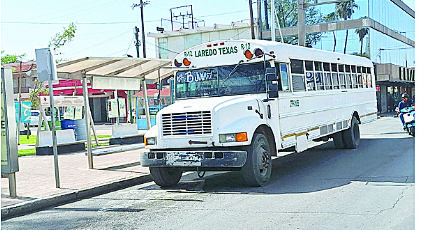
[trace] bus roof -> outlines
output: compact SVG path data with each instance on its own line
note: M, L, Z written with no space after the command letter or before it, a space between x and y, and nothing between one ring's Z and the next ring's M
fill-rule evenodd
M225 65L232 65L240 62L241 60L245 62L249 60L254 60L254 58L250 59L246 57L255 57L257 52L261 53L262 52L275 55L275 60L279 62L288 62L292 59L308 60L313 61L336 63L369 67L373 66L372 62L368 59L363 57L332 52L328 51L282 43L264 40L258 40L242 39L240 40L220 40L201 44L188 49L178 54L173 62L174 67L183 67L198 68ZM266 59L270 59L268 55ZM264 59L256 59L259 61ZM261 52L257 50L259 48Z

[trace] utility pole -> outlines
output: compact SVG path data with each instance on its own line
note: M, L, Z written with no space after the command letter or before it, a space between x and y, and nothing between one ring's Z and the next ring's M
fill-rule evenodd
M253 10L252 5L252 0L249 0L249 8L250 16L251 32L251 38L254 39L255 39L254 28Z
M262 40L262 24L261 7L261 0L257 0L257 16L258 32L258 39Z
M136 7L140 7L141 17L141 24L142 42L142 46L143 58L146 58L146 49L145 40L144 23L144 17L143 10L144 6L150 3L149 1L140 0L140 3L138 4L133 4L133 8Z
M149 1L140 0L140 4L133 4L133 8L136 7L140 6L141 14L141 26L142 40L142 44L143 48L142 50L143 54L143 58L146 58L146 45L145 41L144 22L144 18L143 9L145 5L149 4ZM147 99L147 86L145 76L143 78L143 85L144 101L146 118L147 124L147 128L150 129L151 127L150 117L149 106Z

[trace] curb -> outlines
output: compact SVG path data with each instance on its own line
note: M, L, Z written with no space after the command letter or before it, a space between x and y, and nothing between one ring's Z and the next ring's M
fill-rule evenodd
M1 208L1 221L21 215L30 213L41 210L46 208L60 205L72 202L81 199L95 196L121 189L152 181L150 174L134 177L130 178L121 179L111 182L107 183L62 194L50 196L51 197L42 198L13 205L7 207Z

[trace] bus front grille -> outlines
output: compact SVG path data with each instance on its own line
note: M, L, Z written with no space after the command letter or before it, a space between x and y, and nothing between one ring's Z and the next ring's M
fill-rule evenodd
M200 111L198 112L176 113L167 114L163 114L162 116L163 136L184 135L195 135L210 134L212 133L211 118L211 111Z

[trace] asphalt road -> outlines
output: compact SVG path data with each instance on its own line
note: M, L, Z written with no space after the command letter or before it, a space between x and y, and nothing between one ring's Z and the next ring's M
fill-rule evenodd
M266 187L256 188L246 187L238 172L224 173L215 173L207 172L204 178L198 178L196 173L187 173L177 187L170 189L162 189L152 182L132 187L4 221L1 224L2 229L415 229L414 196L415 185L414 152L415 139L403 132L397 118L383 118L372 123L361 125L361 143L359 148L354 150L338 150L334 148L332 141L317 146L302 153L288 155L274 159L271 182Z

